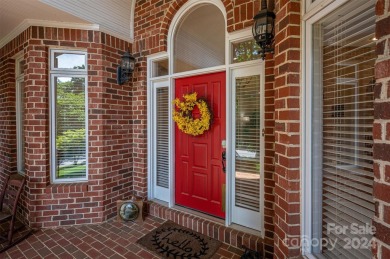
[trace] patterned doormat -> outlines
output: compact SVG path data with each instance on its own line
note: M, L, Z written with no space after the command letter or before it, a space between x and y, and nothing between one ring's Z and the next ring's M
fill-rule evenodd
M211 257L218 249L221 244L221 242L187 228L178 225L172 221L168 221L159 227L153 230L137 241L137 243L143 246L149 250L160 256L164 256L166 258L170 258L174 259L178 258L207 259Z

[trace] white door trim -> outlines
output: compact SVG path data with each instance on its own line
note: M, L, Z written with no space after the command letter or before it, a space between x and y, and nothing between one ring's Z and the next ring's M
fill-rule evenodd
M182 6L174 17L170 26L168 34L168 45L167 52L153 54L147 57L147 103L148 155L148 198L151 199L157 198L153 191L153 171L154 165L152 151L154 138L153 133L153 118L154 120L153 107L154 94L153 85L157 82L163 82L167 84L169 88L169 100L173 100L175 95L175 79L192 76L201 75L225 71L226 73L226 150L227 154L226 169L226 214L225 225L228 226L232 224L232 188L231 184L232 178L232 158L235 156L232 148L232 142L233 136L231 126L233 122L233 108L231 104L233 101L233 97L231 83L231 71L234 69L256 67L259 69L263 67L263 62L259 60L255 60L236 64L230 64L231 56L231 43L252 38L251 28L248 28L228 34L226 23L226 12L225 8L220 0L190 0ZM225 65L202 69L177 73L173 73L173 47L174 35L179 24L183 17L193 8L203 4L212 4L218 7L224 15L225 21ZM170 196L168 206L172 208L175 204L175 192L174 188L175 180L175 158L174 154L175 146L175 125L172 119L172 108L169 112L169 138L170 147L169 145L170 189ZM152 77L152 66L153 62L166 58L169 60L169 71L168 75L160 77ZM261 231L264 236L264 224L262 223ZM262 190L265 183L261 182ZM264 213L262 207L262 218ZM264 80L264 73L261 78ZM263 198L265 194L261 194ZM262 202L265 199L261 198Z
M264 236L264 150L265 152L264 143L264 137L261 136L260 143L260 191L260 205L259 203L260 210L258 213L235 206L235 158L236 160L235 152L231 152L229 159L232 163L231 167L232 169L229 175L231 179L229 182L231 190L230 196L231 202L231 222L242 225L260 231L263 238ZM258 63L254 65L237 68L231 68L231 89L232 93L231 118L232 123L230 129L232 137L232 151L235 151L235 133L236 135L235 127L236 123L235 114L235 101L236 91L235 78L248 76L259 75L260 79L259 92L260 90L260 128L264 129L264 103L265 105L264 87L265 81L264 62Z

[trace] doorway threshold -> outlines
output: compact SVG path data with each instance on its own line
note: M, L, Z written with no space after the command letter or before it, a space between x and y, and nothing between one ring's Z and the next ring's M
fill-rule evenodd
M180 225L203 234L207 236L218 240L238 249L243 250L243 246L259 252L260 254L264 256L264 241L259 232L235 225L231 226L225 226L225 220L206 214L176 205L171 208L168 207L168 203L157 200L148 201L148 209L149 215L166 220L170 220Z

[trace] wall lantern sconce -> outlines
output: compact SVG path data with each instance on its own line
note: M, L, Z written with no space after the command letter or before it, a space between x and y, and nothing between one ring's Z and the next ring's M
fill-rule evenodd
M117 68L117 84L122 85L128 81L129 81L130 77L130 74L134 71L135 65L135 58L127 51L121 58L121 63Z
M267 0L262 0L261 9L258 14L254 18L254 23L252 29L253 36L256 42L261 48L260 53L259 53L264 61L266 53L274 53L273 42L274 44L274 23L276 18L275 14L267 9Z

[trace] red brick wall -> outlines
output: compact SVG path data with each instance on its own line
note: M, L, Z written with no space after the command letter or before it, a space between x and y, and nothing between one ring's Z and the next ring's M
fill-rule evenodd
M16 117L15 104L16 100L15 68L15 63L14 56L24 49L27 41L30 37L30 31L28 30L21 34L12 41L7 44L0 49L0 126L0 184L4 183L5 176L16 171L16 149L17 145L16 140ZM21 211L22 214L26 215L27 206L25 197L23 194L23 208Z
M25 136L26 146L25 150L27 183L26 192L23 198L25 207L24 216L33 227L51 227L55 226L102 222L115 214L116 200L128 198L132 189L132 162L131 89L129 83L122 86L116 84L116 68L123 53L131 44L103 33L94 31L55 28L31 27L0 50L2 58L0 67L9 72L2 74L1 84L5 86L1 98L1 103L5 105L8 113L3 115L8 119L0 128L5 133L0 136L0 141L6 149L0 156L0 175L12 173L16 170L15 84L13 55L23 49L26 62L25 69ZM48 65L49 47L58 47L83 49L88 51L89 156L89 179L87 183L69 184L50 184L49 121L49 69Z
M376 81L374 109L374 173L375 177L374 182L374 197L376 205L376 211L373 224L376 227L375 242L376 247L373 248L374 255L378 258L390 258L390 165L390 15L390 0L378 0L376 7L377 20L376 25L377 51L378 56L375 67Z
M187 1L186 0L174 1L154 0L150 1L143 0L136 1L135 12L135 41L133 47L133 51L137 59L136 68L133 81L133 92L134 152L134 189L138 195L147 196L147 141L146 137L147 123L146 112L147 108L146 99L146 83L147 77L146 73L147 67L145 56L163 51L167 51L167 43L168 31L171 24L172 20L177 12ZM264 244L267 258L272 257L273 249L273 238L274 229L273 225L274 209L274 123L274 93L273 84L274 78L273 59L266 60L265 113L265 195L265 235ZM260 10L260 1L256 0L222 0L227 16L227 26L226 31L231 32L252 26L254 15Z
M274 240L275 258L284 258L293 257L299 255L300 251L299 247L286 246L282 241L286 238L299 238L300 234L300 134L300 22L300 0L275 0L276 23L275 54L275 173L275 236Z
M274 84L275 80L274 65L274 60L272 55L268 54L265 63L265 115L265 135L264 139L265 145L264 170L264 222L265 226L264 245L266 256L266 258L272 258L274 250L274 216L275 212L274 208L275 198L274 192L275 184L274 174L275 170L274 160L275 156L275 98Z
M22 50L25 41L29 36L27 31L18 36L15 41L6 45L0 49L0 119L0 165L0 178L3 182L5 175L16 170L16 128L15 99L15 60L12 58Z

